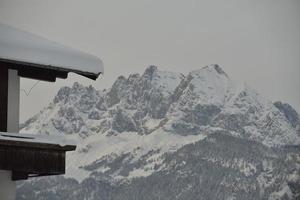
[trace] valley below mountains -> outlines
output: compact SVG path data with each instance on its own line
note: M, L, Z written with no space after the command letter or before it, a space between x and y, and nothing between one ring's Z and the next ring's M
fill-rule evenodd
M49 177L35 178L18 183L17 199L46 200L190 200L300 200L300 115L289 104L281 102L272 102L244 83L234 82L219 65L210 65L185 74L163 71L155 66L149 66L143 74L133 74L128 77L119 76L110 88L101 91L76 83L71 87L62 87L49 105L21 125L21 133L28 133L54 135L62 135L77 142L77 150L67 154L66 175Z

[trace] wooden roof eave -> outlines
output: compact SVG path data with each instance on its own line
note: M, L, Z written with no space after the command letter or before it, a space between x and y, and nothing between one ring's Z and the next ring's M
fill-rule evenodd
M58 151L72 151L76 150L76 145L68 145L62 146L58 144L51 144L34 142L26 141L20 141L10 140L0 139L0 146L20 147L24 148L43 149Z
M25 62L3 59L0 58L0 64L2 65L6 65L7 68L18 70L18 74L20 77L33 79L45 81L54 82L56 81L56 78L66 79L68 77L68 73L70 72L78 74L93 80L97 79L101 73L96 74L77 70L72 70L65 68L57 67L49 65L45 65L33 63L29 63ZM30 66L30 68L27 67Z

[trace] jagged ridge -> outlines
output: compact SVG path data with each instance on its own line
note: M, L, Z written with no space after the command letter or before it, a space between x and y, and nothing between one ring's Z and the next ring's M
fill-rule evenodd
M77 151L68 155L68 162L67 177L72 177L80 181L84 180L89 177L95 180L118 184L129 182L142 177L149 177L156 173L170 171L170 164L166 163L166 154L176 155L177 151L189 144L202 141L218 132L239 139L236 141L250 141L258 143L266 148L282 148L286 146L295 146L300 144L300 126L298 113L287 104L273 103L262 96L245 84L237 84L217 65L212 65L193 71L186 75L170 72L161 71L155 66L148 67L142 75L136 74L131 75L127 78L120 76L108 90L98 91L91 87L85 87L77 83L70 87L62 87L50 105L25 123L22 132L34 132L40 134L64 134L79 141Z

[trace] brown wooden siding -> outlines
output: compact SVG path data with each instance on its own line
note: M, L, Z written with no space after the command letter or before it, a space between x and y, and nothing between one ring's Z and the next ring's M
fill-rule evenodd
M20 147L10 146L12 147L6 146L0 146L0 169L14 171L16 176L18 174L24 176L24 178L29 175L34 175L38 176L43 175L56 175L65 173L65 151L59 151L43 149L33 149ZM15 176L15 180L22 179L22 177L16 178Z

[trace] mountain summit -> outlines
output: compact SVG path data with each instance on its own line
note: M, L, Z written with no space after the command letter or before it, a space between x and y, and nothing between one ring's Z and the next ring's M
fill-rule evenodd
M111 88L104 91L98 91L91 86L85 87L77 83L70 87L62 87L50 105L31 119L25 122L26 126L22 131L27 132L34 132L42 134L60 134L64 133L77 135L83 138L94 134L115 135L125 132L135 132L141 135L150 133L157 129L182 135L198 135L209 130L222 129L228 131L233 135L261 142L269 146L299 144L299 121L290 119L297 119L298 113L285 104L273 103L262 96L245 84L238 84L231 80L219 65L210 65L184 75L172 72L161 71L155 66L148 67L142 75L134 74L126 78L120 75ZM291 110L289 115L284 111Z
M236 83L227 75L219 65L210 65L191 72L185 75L173 72L161 71L157 66L149 66L142 75L133 74L126 78L120 75L110 89L101 91L75 83L72 87L64 87L59 90L52 103L24 124L22 132L42 134L63 134L78 141L77 151L68 155L66 177L57 177L52 180L40 179L20 186L21 193L31 199L41 199L53 194L48 189L54 181L55 185L65 184L64 189L58 188L54 189L58 198L69 199L83 199L80 193L87 199L105 199L246 199L274 199L284 197L291 199L300 197L299 185L300 159L299 151L300 139L300 116L290 105L282 103L273 103L245 84ZM36 183L47 186L39 188L42 192L34 194L27 191L27 187L36 187ZM72 192L69 197L59 196L62 191ZM92 194L84 190L93 186L96 191ZM145 196L139 191L144 191Z

